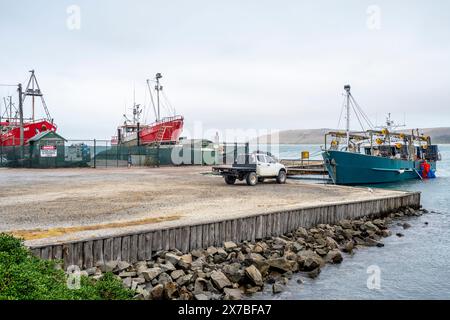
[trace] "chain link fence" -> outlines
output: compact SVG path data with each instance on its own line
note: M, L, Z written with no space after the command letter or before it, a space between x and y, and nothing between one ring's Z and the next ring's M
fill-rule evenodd
M249 152L249 145L241 143L226 143L214 144L209 141L199 141L175 145L143 146L111 145L110 140L76 140L45 141L39 144L20 146L0 146L0 167L47 168L72 167L81 167L104 168L113 167L146 166L154 167L172 165L206 165L229 164L234 162L238 154Z

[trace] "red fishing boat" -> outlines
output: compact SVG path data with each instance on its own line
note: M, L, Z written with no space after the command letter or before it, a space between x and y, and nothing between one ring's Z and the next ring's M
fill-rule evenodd
M22 99L22 106L29 95L32 100L31 116L27 117L23 115L23 108L18 107L14 104L11 96L7 98L3 98L4 106L4 110L0 110L0 146L21 146L21 128L23 128L23 144L26 145L31 138L44 131L56 131L57 127L53 122L53 120L50 115L35 75L34 70L31 70L31 75L24 93L19 92L19 99ZM40 98L45 112L45 117L41 119L35 119L35 99L36 97Z
M7 120L0 123L1 130L0 139L0 146L20 146L20 122L11 122ZM32 138L37 134L41 132L50 130L55 132L57 128L56 125L47 120L36 120L38 121L24 123L23 127L24 129L24 145L28 144L28 140Z
M164 95L165 103L159 98L163 88L160 84L161 74L157 72L155 79L156 85L153 87L156 92L156 104L154 100L150 80L147 80L147 85L150 95L151 102L156 120L150 124L140 123L140 118L143 110L139 104L133 103L133 112L131 120L124 114L125 121L122 125L117 128L117 135L112 137L111 142L112 145L124 144L129 145L176 144L183 129L184 119L182 115L177 115L174 109ZM160 106L162 105L167 109L171 115L166 117L160 117Z

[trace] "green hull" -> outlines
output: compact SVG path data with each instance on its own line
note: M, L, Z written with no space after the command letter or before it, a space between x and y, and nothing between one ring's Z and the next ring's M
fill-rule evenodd
M413 161L387 158L343 151L337 151L329 150L322 153L324 160L325 166L331 178L335 184L348 185L385 183L402 181L412 179L420 179L418 171L420 168L420 161ZM432 170L436 170L436 162L430 162Z

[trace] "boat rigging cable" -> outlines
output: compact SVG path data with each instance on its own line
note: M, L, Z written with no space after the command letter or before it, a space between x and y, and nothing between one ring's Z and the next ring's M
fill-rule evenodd
M176 113L175 109L170 102L165 93L165 91L162 91L163 98L164 98L167 104L166 108L169 112L170 113L173 115L177 114Z
M147 84L149 93L152 106L154 111L155 117L158 121L158 116L156 108L153 97L152 92L150 85L150 80L148 79L146 80Z
M3 118L7 118L14 119L14 118L18 119L19 117L19 112L15 105L12 101L12 96L8 96L8 103L6 97L3 97L3 101L4 103L5 109L2 114L1 110L0 113L0 119ZM13 110L14 112L14 117L13 114ZM8 113L9 110L9 115Z
M340 126L341 122L343 113L345 108L352 108L363 131L365 131L365 129L363 123L364 122L368 125L369 129L373 129L374 127L368 116L367 116L363 110L356 101L353 96L349 91L348 93L348 98L347 100L347 95L343 95L345 96L342 104L339 120L338 123L338 129ZM345 105L348 100L348 106Z
M338 122L337 128L340 128L340 125L344 109L345 109L345 104L346 98L344 97L341 108L341 110Z
M351 100L354 104L368 125L369 125L370 129L373 129L374 127L368 116L367 116L363 110L359 105L354 98L350 92L350 96Z
M174 115L176 114L175 108L173 107L165 93L165 91L161 89L163 100L160 101L160 105L162 105L166 110L169 114ZM152 90L150 85L150 81L153 81L148 79L147 80L147 85L152 105L155 115L156 119L159 120L158 118L158 114L156 105L153 98Z
M362 123L357 111L356 110L355 106L352 104L351 104L353 111L354 111L358 121L363 131L365 131L365 129Z

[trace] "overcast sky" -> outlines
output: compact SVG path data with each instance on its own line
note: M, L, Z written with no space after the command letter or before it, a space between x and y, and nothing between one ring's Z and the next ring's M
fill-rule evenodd
M387 112L392 112L394 118L403 123L404 114L409 127L450 126L450 1L445 1L289 1L213 1L131 1L24 1L0 0L0 83L25 82L30 69L34 68L51 113L59 127L59 131L67 138L108 138L115 133L126 106L132 104L134 86L138 103L149 103L144 80L162 72L165 93L177 111L185 116L186 133L192 132L193 123L201 122L204 129L283 129L336 127L340 114L343 86L350 82L354 96L374 122L380 123ZM14 93L12 88L0 87L0 95ZM80 25L77 24L76 8L80 9ZM152 113L148 113L148 121L152 121Z

